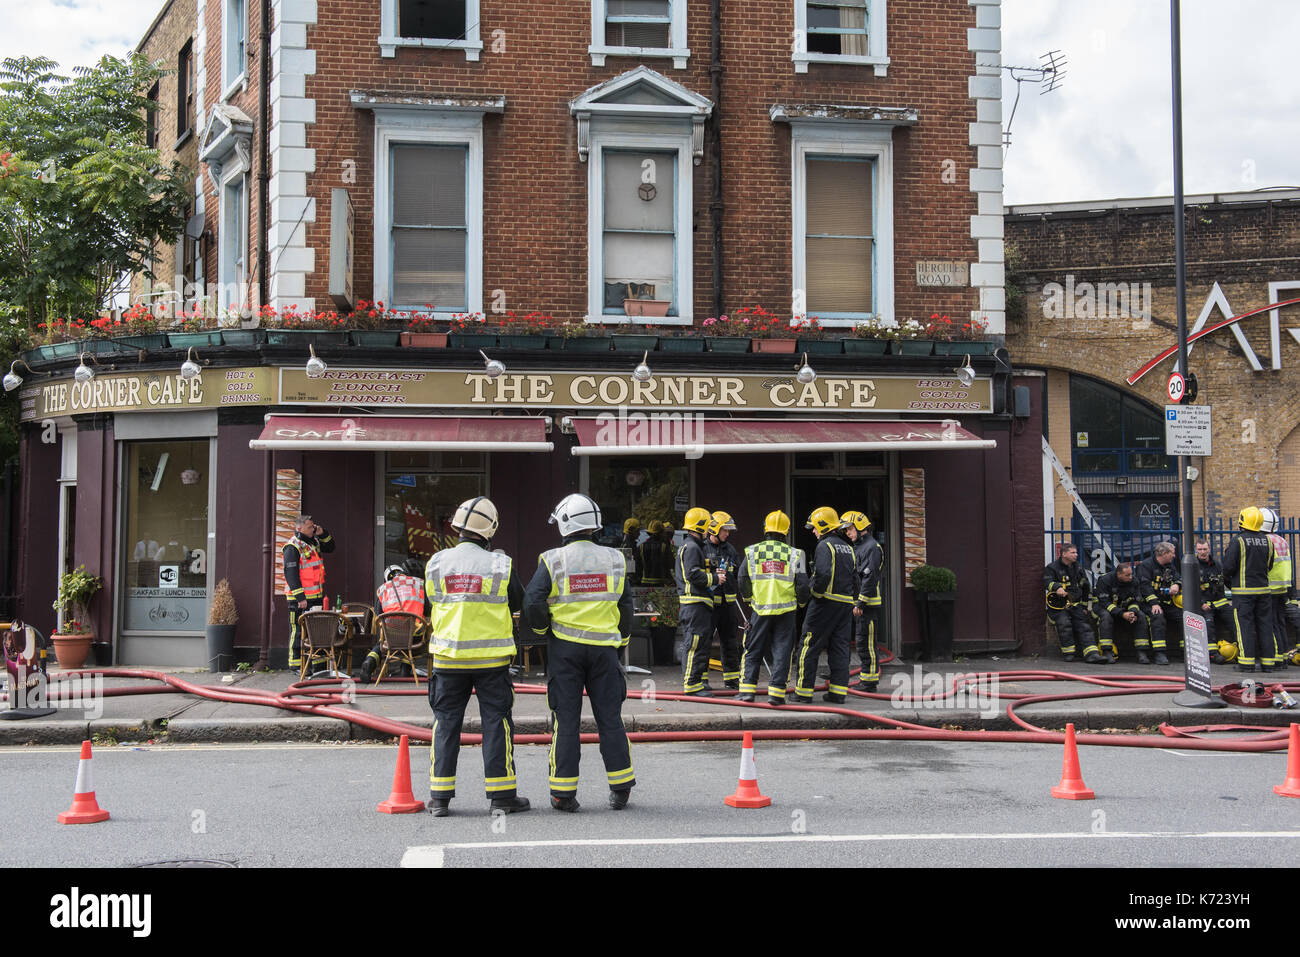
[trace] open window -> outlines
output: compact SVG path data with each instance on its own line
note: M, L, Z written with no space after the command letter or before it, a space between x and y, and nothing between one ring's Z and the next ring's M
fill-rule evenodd
M807 72L809 62L871 65L877 77L886 75L889 62L886 47L886 0L795 0L795 40L792 58L797 72Z
M479 23L479 0L381 0L381 34L378 40L383 57L394 57L398 47L417 47L464 50L468 61L478 61L482 50Z

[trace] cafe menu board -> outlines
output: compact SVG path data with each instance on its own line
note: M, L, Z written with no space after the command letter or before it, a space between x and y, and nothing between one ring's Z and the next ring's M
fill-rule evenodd
M909 584L911 572L918 566L926 563L925 481L923 468L904 468L902 472L903 500L903 542L904 574Z
M274 579L272 585L274 594L286 594L287 588L284 576L283 553L284 546L295 536L295 522L302 509L302 475L293 469L278 469L276 474L275 493L275 564Z

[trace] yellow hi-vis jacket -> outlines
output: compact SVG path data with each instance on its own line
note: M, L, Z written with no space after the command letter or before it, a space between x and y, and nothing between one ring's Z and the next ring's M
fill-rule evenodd
M1269 570L1269 590L1275 596L1288 596L1292 585L1292 563L1289 552L1289 543L1285 537L1275 534L1269 534L1268 537L1273 547L1274 553L1274 564Z
M752 584L751 605L755 614L761 616L775 616L795 611L798 605L795 581L796 571L803 571L805 560L804 552L782 541L770 539L750 545L744 549L747 576Z
M624 591L627 568L626 559L620 551L585 540L578 540L543 553L540 558L550 576L551 586L547 601L551 618L551 630L557 639L590 645L621 647L626 642L620 631L619 602Z
M430 650L434 658L434 667L441 669L482 669L507 666L515 653L512 618L508 602L508 589L513 564L508 556L487 551L475 542L462 542L453 548L437 552L426 565L426 592L431 604L431 629Z

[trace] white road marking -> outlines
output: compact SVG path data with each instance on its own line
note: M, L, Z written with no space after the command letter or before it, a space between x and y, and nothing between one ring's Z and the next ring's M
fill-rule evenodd
M400 863L400 867L407 868L443 868L443 847L439 845L427 846L408 847L405 852Z

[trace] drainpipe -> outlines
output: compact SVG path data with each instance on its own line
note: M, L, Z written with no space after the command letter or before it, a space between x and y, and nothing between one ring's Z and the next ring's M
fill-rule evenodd
M722 267L722 225L723 211L722 186L721 121L722 68L721 53L721 25L720 0L711 0L711 53L710 70L713 111L710 128L710 149L712 160L712 195L710 205L713 233L712 243L713 295L712 316L721 316L724 311L724 292Z
M260 276L258 300L259 306L268 304L270 278L269 274L268 227L270 163L269 146L269 129L271 122L269 91L271 80L271 0L261 0L260 76L259 93L260 133L259 184L259 256L258 271Z

